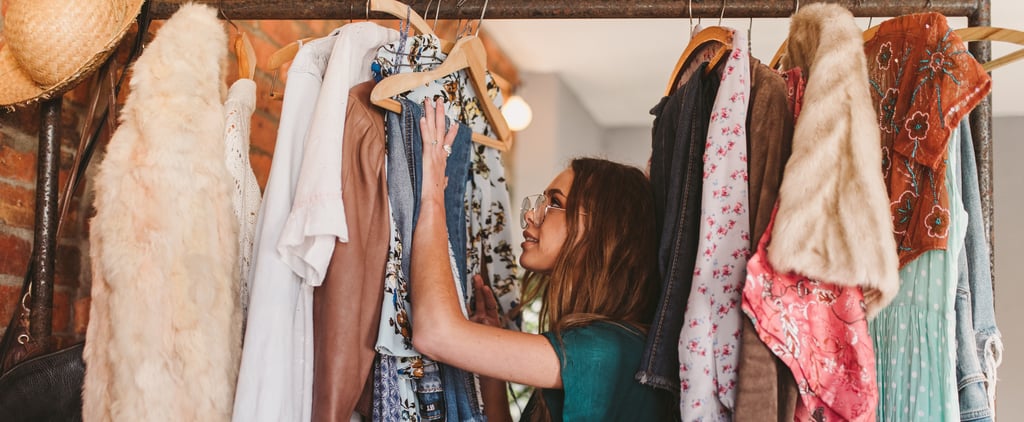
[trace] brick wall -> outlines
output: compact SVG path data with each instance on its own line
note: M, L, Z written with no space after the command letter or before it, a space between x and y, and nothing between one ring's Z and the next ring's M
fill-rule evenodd
M0 329L4 329L16 308L22 283L32 251L33 236L36 170L39 126L39 106L29 106L12 112L0 111ZM53 319L53 330L59 348L83 340L88 320L90 281L88 253L88 218L93 214L90 175L103 157L104 143L97 146L86 180L73 199L71 211L58 240ZM252 120L251 160L261 188L266 185L282 103L269 97L273 74L264 68L269 55L284 45L299 38L326 34L342 21L240 21L235 24L248 33L257 53L259 67L255 78L258 88L257 108ZM60 186L61 192L72 165L86 111L85 104L89 97L91 78L64 97L62 117L61 168ZM237 80L237 67L232 62L226 81ZM281 91L284 86L285 66L275 89ZM119 60L127 57L127 42L118 52ZM228 25L232 37L237 31ZM156 22L151 33L160 27ZM105 142L108 133L100 137Z
M34 218L34 193L39 124L39 107L32 106L12 112L0 112L0 329L4 328L15 309L21 285L31 253ZM318 21L236 21L233 26L226 26L233 42L238 30L247 32L257 54L257 101L252 123L250 159L261 189L265 187L275 146L276 134L282 103L269 96L273 82L275 91L283 91L288 67L280 68L276 84L274 73L266 68L270 54L299 38L323 36L346 21ZM88 173L83 188L75 195L68 221L58 240L53 320L53 330L59 347L83 340L88 320L90 281L88 253L88 218L93 215L90 177ZM65 96L62 117L63 137L61 145L61 190L72 164L85 114L85 104L89 97L90 79ZM493 45L486 40L492 69L504 69L506 79L518 81L515 70ZM451 37L457 26L441 23L438 27L439 36ZM97 146L91 167L93 173L96 164L102 160L105 143ZM237 80L237 67L233 61L228 68L227 83ZM126 59L128 43L123 44L117 54L121 63ZM398 27L398 21L379 22L392 27ZM160 22L154 22L150 35L159 27ZM0 10L4 10L4 1L0 0Z

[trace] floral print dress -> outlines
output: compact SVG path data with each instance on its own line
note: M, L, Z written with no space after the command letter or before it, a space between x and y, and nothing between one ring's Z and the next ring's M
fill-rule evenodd
M713 105L705 151L700 219L701 223L698 256L679 341L680 381L680 410L683 420L730 420L735 401L735 392L742 317L740 306L742 291L750 249L746 136L745 124L750 92L750 66L744 33L734 30L733 50L721 70L721 83Z

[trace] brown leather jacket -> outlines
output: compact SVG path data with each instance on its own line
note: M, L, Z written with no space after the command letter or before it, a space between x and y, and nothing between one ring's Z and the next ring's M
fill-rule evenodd
M314 290L313 316L314 332L314 375L312 421L347 421L356 407L372 369L383 297L383 284L389 241L389 213L385 163L385 130L382 112L370 103L369 96L376 82L368 81L352 88L349 93L343 140L342 195L346 208L346 220L349 231L349 242L337 242L322 285Z

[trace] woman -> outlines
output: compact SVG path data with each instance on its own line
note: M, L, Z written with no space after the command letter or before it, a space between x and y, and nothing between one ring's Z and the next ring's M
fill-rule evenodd
M528 197L523 210L524 241L520 264L529 271L530 293L544 298L540 323L551 331L538 335L496 328L498 318L492 292L475 278L477 310L471 322L462 317L448 260L444 202L446 151L454 140L456 131L445 127L441 101L436 106L427 102L420 124L423 142L423 177L420 214L414 237L411 274L415 348L429 357L481 375L488 418L493 421L511 420L505 400L505 380L541 388L541 399L532 420L661 420L675 406L658 392L634 381L644 345L646 328L654 312L659 291L656 262L657 237L651 186L641 170L598 159L577 159L551 182L544 194Z

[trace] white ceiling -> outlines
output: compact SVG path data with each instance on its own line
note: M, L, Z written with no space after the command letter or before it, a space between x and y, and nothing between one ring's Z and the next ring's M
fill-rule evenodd
M484 27L522 72L555 73L569 86L597 122L606 127L647 126L653 121L648 111L660 99L676 61L688 42L689 19L614 19L610 20L485 20ZM753 55L763 61L769 61L788 33L788 19L752 19L729 19L725 19L721 24L740 29L752 28L751 44ZM1024 60L994 71L994 114L1024 116L1024 101L1018 101L1024 94ZM1023 30L1024 3L1013 0L992 0L993 25ZM999 57L1013 51L1015 46L993 43L993 57ZM950 18L950 25L955 28L966 27L966 18ZM858 18L858 24L866 29L869 25L869 18ZM704 19L704 25L718 25L718 19ZM883 19L873 19L872 26Z

